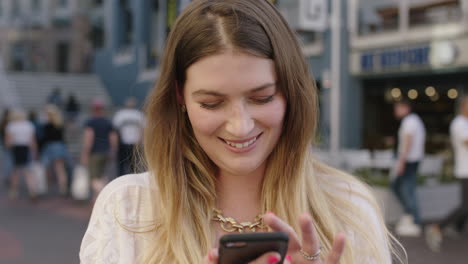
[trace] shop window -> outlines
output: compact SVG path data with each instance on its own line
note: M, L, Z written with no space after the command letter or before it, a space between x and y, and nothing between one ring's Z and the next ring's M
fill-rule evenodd
M358 9L358 13L359 33L362 35L377 33L388 31L396 31L398 30L400 14L399 13L399 4L400 0L359 0Z
M120 33L120 45L119 45L122 50L122 48L124 49L132 45L134 36L133 27L133 13L132 9L131 4L134 1L126 0L120 0L119 2L120 6L119 11L119 23L121 27Z
M409 0L409 26L416 26L436 24L459 21L463 15L460 0Z

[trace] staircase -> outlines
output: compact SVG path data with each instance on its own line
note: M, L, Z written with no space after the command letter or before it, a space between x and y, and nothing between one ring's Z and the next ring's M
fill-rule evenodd
M63 101L65 103L70 93L73 93L80 105L81 111L76 124L71 125L67 125L65 139L67 143L67 147L73 159L77 159L81 150L81 146L83 122L89 115L89 106L94 98L101 98L110 108L108 113L112 115L112 104L110 96L98 77L92 74L70 74L48 73L17 73L10 72L5 74L8 81L12 91L19 100L14 104L9 106L20 108L26 111L32 110L37 111L41 111L47 102L47 98L54 88L60 88Z
M6 76L10 83L11 87L15 87L16 93L21 103L18 107L28 110L37 110L42 108L47 101L47 98L54 88L60 88L64 101L71 92L77 97L78 101L81 105L82 110L87 110L89 105L93 98L100 98L105 101L108 105L111 101L109 95L101 82L97 76L92 74L69 74L47 73L6 73Z

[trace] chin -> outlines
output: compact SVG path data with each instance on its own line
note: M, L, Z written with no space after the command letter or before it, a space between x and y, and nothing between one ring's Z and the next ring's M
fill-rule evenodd
M227 167L225 162L224 166L220 166L220 169L224 170L234 175L247 175L252 173L261 166L260 162L241 162L234 164L230 163Z

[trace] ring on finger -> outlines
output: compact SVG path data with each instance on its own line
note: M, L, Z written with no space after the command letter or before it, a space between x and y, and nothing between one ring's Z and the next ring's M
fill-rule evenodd
M312 254L309 254L302 249L300 251L303 257L308 260L315 260L319 259L321 252L321 246L315 253L311 255Z

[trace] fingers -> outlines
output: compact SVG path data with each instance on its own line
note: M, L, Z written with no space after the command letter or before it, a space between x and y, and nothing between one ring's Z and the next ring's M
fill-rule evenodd
M276 252L270 252L263 254L263 255L252 262L249 262L249 264L275 264L280 262L281 258L280 254Z
M278 232L284 232L288 234L289 240L289 246L288 246L290 250L296 250L301 248L301 246L297 235L293 228L286 223L274 214L270 212L264 216L264 223L272 229L273 231Z
M218 249L216 248L210 249L207 255L204 260L204 263L209 264L217 264L218 262Z
M301 215L300 220L300 225L302 232L302 248L307 254L312 255L316 254L320 249L320 243L315 226L311 217L308 213L305 213Z
M342 255L344 250L346 237L345 236L342 232L335 237L331 252L330 253L327 258L326 264L338 264L340 259Z

